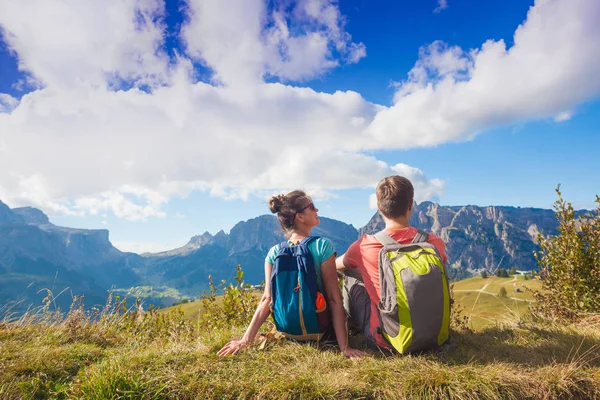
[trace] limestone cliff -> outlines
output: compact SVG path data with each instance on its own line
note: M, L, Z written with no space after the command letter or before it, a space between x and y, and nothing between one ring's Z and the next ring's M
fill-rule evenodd
M135 254L121 252L110 243L108 230L92 230L65 228L53 225L42 211L29 207L11 209L0 201L0 304L10 301L22 301L25 308L31 302L37 306L45 295L44 288L52 290L55 295L67 289L58 299L58 303L62 308L69 307L71 300L71 294L84 295L88 298L88 304L103 303L106 299L108 289L114 286L129 286L138 282L139 278L133 269L142 261L141 257Z
M453 270L453 275L461 277L478 272L483 269L490 271L499 266L505 268L515 267L522 270L531 270L537 267L533 252L538 250L537 234L547 235L556 234L558 224L553 211L544 209L496 206L482 207L470 205L464 206L443 206L429 202L424 202L414 207L410 225L438 235L446 242L449 265ZM377 212L365 227L359 230L360 235L373 233L383 228L385 223Z
M276 218L271 215L264 215L236 224L227 235L222 231L212 237L209 233L192 237L186 246L171 251L153 254L144 254L145 264L137 272L144 277L152 284L168 284L186 291L196 292L206 287L208 275L212 275L216 282L233 279L236 264L240 264L244 267L246 281L250 283L261 283L264 279L264 259L269 249L275 244L284 240L283 233ZM338 254L345 252L347 248L357 237L357 230L351 225L321 216L321 224L313 230L312 235L330 238Z

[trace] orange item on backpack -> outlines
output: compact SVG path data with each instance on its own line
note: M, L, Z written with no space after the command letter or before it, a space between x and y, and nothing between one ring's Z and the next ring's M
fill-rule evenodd
M316 300L315 305L316 312L320 312L325 310L326 306L326 302L324 297L323 294L317 291L317 296Z

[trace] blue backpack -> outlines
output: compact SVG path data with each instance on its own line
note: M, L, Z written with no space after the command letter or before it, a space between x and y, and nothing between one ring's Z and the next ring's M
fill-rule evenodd
M314 340L320 340L323 334L319 322L319 317L316 308L317 296L322 296L317 289L317 278L313 258L307 245L317 237L306 237L297 246L291 246L286 242L281 243L275 259L271 276L271 294L272 300L271 309L277 330L289 338L301 341ZM318 312L323 313L324 308Z

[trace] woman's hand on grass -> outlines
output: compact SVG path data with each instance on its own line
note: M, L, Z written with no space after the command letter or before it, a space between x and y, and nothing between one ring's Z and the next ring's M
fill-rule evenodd
M218 351L217 355L221 357L223 357L229 355L229 354L234 355L238 353L241 350L248 346L248 342L244 340L233 340L224 345L224 347L220 350Z
M363 357L363 356L367 354L363 351L349 347L346 347L346 349L342 350L342 353L347 357L351 359Z

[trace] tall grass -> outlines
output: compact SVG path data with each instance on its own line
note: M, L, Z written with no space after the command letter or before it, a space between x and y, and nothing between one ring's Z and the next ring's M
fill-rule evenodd
M497 324L477 332L454 325L451 346L441 351L415 356L391 356L370 351L367 357L357 360L345 359L335 347L300 344L282 340L268 340L263 350L256 344L238 356L219 358L215 352L230 338L241 335L244 328L241 324L216 329L187 320L178 309L166 314L143 310L140 303L127 304L124 299L110 298L102 309L85 310L81 299L76 299L68 312L60 313L48 308L0 324L0 399L62 398L67 399L165 399L225 398L440 399L544 399L567 398L600 399L600 322L592 318L575 325L561 326L527 318L514 319L507 324ZM362 347L361 336L350 338L353 346Z

